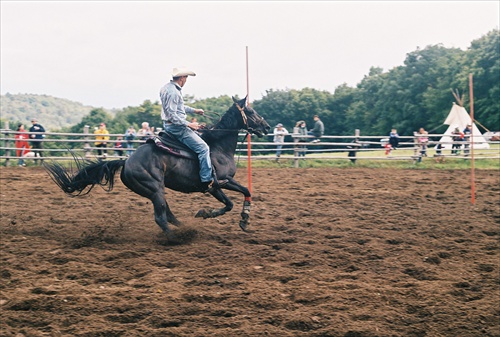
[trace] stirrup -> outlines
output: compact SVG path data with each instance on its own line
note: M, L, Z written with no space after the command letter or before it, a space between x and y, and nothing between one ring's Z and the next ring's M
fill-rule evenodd
M210 193L217 189L219 189L225 186L225 185L230 181L226 179L218 180L214 179L210 182L209 182L206 188L203 192L204 193Z

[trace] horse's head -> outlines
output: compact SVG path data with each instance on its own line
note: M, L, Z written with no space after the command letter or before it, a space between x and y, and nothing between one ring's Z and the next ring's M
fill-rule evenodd
M246 104L247 98L246 96L244 99L238 101L233 97L234 106L236 107L241 115L241 127L239 128L245 129L249 132L254 134L258 136L259 138L263 136L268 134L271 128L264 118L261 116L254 110Z

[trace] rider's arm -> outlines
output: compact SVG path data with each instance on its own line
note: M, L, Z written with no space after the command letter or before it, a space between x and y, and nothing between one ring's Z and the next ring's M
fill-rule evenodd
M184 111L179 110L182 106L182 99L181 94L172 90L167 90L161 91L160 95L162 103L162 107L164 115L165 120L174 124L179 125L183 125L187 126L189 124L185 117L185 113L190 111L194 113L194 109L184 106Z

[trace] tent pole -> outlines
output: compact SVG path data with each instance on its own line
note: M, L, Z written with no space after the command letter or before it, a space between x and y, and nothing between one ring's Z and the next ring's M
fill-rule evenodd
M474 206L475 202L475 188L474 153L474 146L473 127L471 127L470 143L471 157L471 202ZM470 108L471 126L475 124L474 117L474 111L473 88L473 75L471 72L469 75L469 80L470 102Z

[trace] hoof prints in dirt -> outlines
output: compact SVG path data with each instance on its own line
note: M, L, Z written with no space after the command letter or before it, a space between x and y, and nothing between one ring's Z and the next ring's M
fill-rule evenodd
M243 233L238 226L241 197L234 198L234 210L217 219L193 219L193 204L211 208L219 203L206 195L187 195L169 191L170 207L184 226L171 225L172 233L167 236L155 225L152 206L117 182L114 194L96 189L91 196L79 199L66 198L41 169L0 168L5 191L17 191L0 200L0 309L1 313L0 336L151 337L196 337L217 336L246 337L274 336L285 337L428 337L432 336L499 337L499 304L498 225L500 202L498 195L498 172L477 170L478 192L475 206L470 205L469 177L462 171L347 169L256 169L254 189L262 197L253 199L251 221L256 234Z
M87 231L83 231L80 238L74 240L69 242L69 245L73 248L77 249L87 247L96 247L100 246L104 243L109 244L113 244L118 242L118 239L116 235L112 235L108 233L108 229L104 227L100 226L96 226L91 228Z

